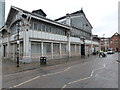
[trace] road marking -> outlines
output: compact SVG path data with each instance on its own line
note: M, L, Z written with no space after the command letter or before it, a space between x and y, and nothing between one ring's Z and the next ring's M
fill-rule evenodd
M84 78L74 81L68 83L63 86L61 90L71 84L73 84L84 80L88 79L92 77L94 72L98 70L102 69L106 67L105 63L102 68L100 68L92 70L92 71L89 77Z
M68 85L64 85L61 89L62 90Z
M87 79L91 77L87 77L79 80L78 80L71 82L68 83L69 85L75 83L79 82L80 81L86 80Z
M44 76L48 76L57 74L65 72L69 70L70 68L69 66L68 68L62 71L57 72L53 73L45 74L47 75L41 75Z
M11 74L6 75L2 75L2 77L8 77L9 76L21 74L31 72L31 70L29 71L24 71Z
M40 78L40 76L36 76L38 77L33 78L22 83L16 85L12 87L9 88L15 88L22 85L30 82L36 79Z
M45 74L47 75L41 75L44 76L48 76L57 74L62 73L67 71L71 68L76 67L81 65L75 65L77 66L73 66L69 67L66 69L65 70L53 73ZM38 77L33 78L22 83L16 85L12 87L9 88L14 88L22 85L32 81L38 78L40 78L40 76L36 76ZM92 77L92 73L93 75L94 71L99 70L97 69L95 70L93 70L90 76L90 77L88 77L75 81L68 83L69 84L70 84L80 81L84 80L89 78ZM20 72L22 73L26 73L31 71L24 71L26 72ZM21 73L16 73L14 74L9 74L12 75L19 74ZM85 65L87 63L85 62L83 65ZM68 85L63 86L66 87ZM105 68L105 63L104 66ZM8 76L7 74L6 76ZM100 69L101 69L101 68L100 67Z
M22 85L30 82L41 77L41 76L36 76L38 77L33 78L21 83L16 85L12 87L8 87L11 88L15 88ZM47 76L56 74L64 72L69 70L70 68L69 66L68 68L62 71L57 72L44 75L41 75L43 76Z

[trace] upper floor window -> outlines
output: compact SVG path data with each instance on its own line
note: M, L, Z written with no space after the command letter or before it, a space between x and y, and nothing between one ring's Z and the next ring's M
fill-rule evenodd
M31 21L30 24L30 29L35 30L46 32L56 34L62 35L66 35L66 31L63 29L59 27L52 25L44 23L39 22L35 22Z
M38 30L37 27L38 27L37 23L34 23L34 30Z
M47 31L45 30L46 28L44 24L43 23L42 26L42 31Z
M111 44L114 42L110 41Z
M38 24L38 30L41 31L41 24Z

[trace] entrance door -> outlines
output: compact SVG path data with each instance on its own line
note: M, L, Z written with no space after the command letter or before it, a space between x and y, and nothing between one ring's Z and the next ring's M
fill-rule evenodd
M6 45L3 45L3 57L6 57Z
M83 44L81 44L81 55L85 55L85 45Z
M118 48L116 48L117 53L118 52Z

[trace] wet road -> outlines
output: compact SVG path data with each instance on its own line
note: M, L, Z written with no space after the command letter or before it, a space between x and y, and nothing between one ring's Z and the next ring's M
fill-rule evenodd
M63 64L47 67L40 69L40 68L33 70L26 71L13 74L5 75L3 77L3 88L61 88L61 90L65 90L65 88L118 88L118 65L119 63L117 62L118 58L118 53L113 54L109 55L105 58L98 58L100 57L91 58L93 59L86 62L83 62L75 61L76 63L71 62Z

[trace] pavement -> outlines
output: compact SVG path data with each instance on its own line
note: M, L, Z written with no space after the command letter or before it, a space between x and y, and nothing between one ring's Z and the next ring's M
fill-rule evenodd
M3 60L2 63L2 75L12 74L15 73L24 71L31 70L38 68L42 68L56 65L70 62L74 62L79 60L81 63L87 61L94 60L92 59L96 57L97 59L98 55L90 55L88 58L87 56L82 58L79 56L68 58L63 59L51 60L47 60L47 61L46 65L41 65L40 62L36 62L26 63L20 63L18 68L17 65L15 61L7 60Z

